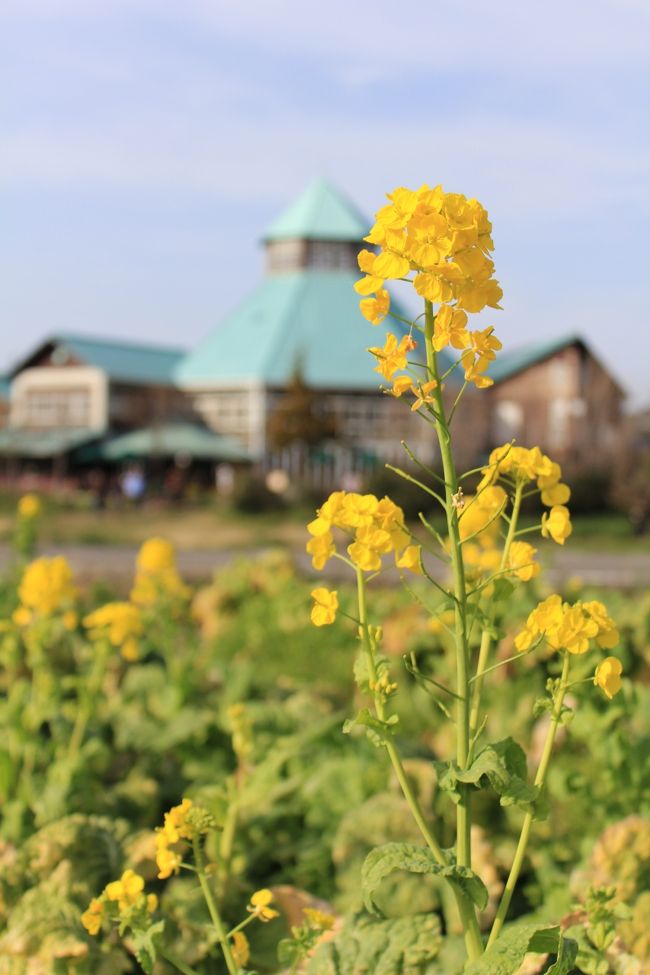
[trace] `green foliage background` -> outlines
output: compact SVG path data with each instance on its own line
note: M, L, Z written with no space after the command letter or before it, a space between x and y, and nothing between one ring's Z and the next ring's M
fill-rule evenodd
M127 944L88 937L78 918L90 899L129 865L144 875L150 890L159 894L178 953L205 975L220 972L204 907L191 876L157 881L151 836L167 809L189 794L222 819L228 801L226 783L236 767L227 708L243 702L251 731L248 778L244 787L225 898L225 917L237 921L252 890L264 886L305 892L347 918L335 942L323 947L308 971L326 974L437 975L459 971L457 940L440 881L397 873L387 877L375 896L384 918L363 915L359 883L362 864L371 847L395 841L420 841L381 751L362 734L342 735L343 721L360 708L351 674L355 648L352 589L338 588L342 612L333 626L316 630L309 622L309 583L297 577L285 555L231 565L194 599L193 610L161 615L149 628L139 662L112 661L78 761L65 768L56 743L72 715L75 672L89 651L81 633L52 633L42 713L30 713L29 682L19 633L7 623L0 637L2 664L0 691L0 975L114 975L139 971ZM575 688L573 721L563 730L549 778L550 816L536 825L523 880L513 904L512 917L552 923L568 917L591 885L613 887L618 901L629 904L629 914L616 922L621 957L648 958L650 919L650 729L650 595L607 593L607 606L622 630L623 692L610 703L588 682ZM423 807L441 823L442 845L452 845L452 805L438 791L434 762L450 753L450 731L434 701L403 667L402 654L411 654L420 671L446 683L453 667L443 634L431 632L426 613L401 591L375 588L370 593L370 616L384 627L384 650L398 681L399 745ZM533 705L555 663L536 654L499 669L486 680L487 741L513 736L536 754L545 717L533 718ZM474 805L478 825L475 867L488 889L487 924L516 841L522 812L489 789L476 792ZM260 972L276 971L276 943L288 930L281 921L252 930L252 962ZM515 616L500 620L502 657L511 656L514 627L544 593L531 584L518 599ZM578 917L585 973L624 970L589 962L588 924ZM2 617L8 621L16 604L15 579L8 578L0 590ZM86 594L84 610L106 598L106 591ZM30 791L21 776L27 755L31 764ZM593 672L593 660L585 661L585 676Z

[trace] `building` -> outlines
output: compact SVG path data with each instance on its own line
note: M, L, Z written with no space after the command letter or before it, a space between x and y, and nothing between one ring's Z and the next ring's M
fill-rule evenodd
M92 458L114 465L137 450L181 455L184 437L206 458L251 461L262 471L278 468L321 487L340 484L346 476L363 474L383 463L404 463L403 439L426 465L439 462L434 432L398 400L382 393L368 345L383 346L387 330L401 336L408 327L392 317L375 329L361 315L353 285L359 276L356 258L370 223L338 189L321 180L314 182L270 227L262 239L265 261L263 277L242 302L191 351L64 334L43 341L10 374L8 426L0 430L0 457L55 459L65 467ZM537 444L570 468L602 466L623 450L626 440L622 409L624 391L580 336L573 335L499 354L490 371L495 385L484 391L467 388L455 440L459 466L466 468L482 462L492 447L513 439L522 444ZM323 439L278 443L277 428L288 414L288 398L298 389L322 422ZM446 397L454 399L461 379L452 373L446 380ZM406 320L410 317L393 298L391 311ZM114 438L137 427L140 435L117 442Z
M194 408L213 429L240 439L256 462L266 468L280 466L294 473L312 473L316 481L334 481L347 472L362 472L380 460L404 460L399 438L407 439L427 463L433 459L433 440L427 427L409 414L403 404L379 391L380 382L367 346L384 344L388 323L375 329L361 315L353 285L360 277L356 257L368 229L368 222L340 192L321 179L310 186L271 226L262 240L265 251L265 276L244 301L180 362L175 372L177 383L191 399ZM297 371L307 386L318 393L321 411L332 418L336 437L307 459L299 446L278 452L268 438L268 421ZM400 334L405 328L391 320L390 329Z
M505 350L499 354L490 371L495 384L487 391L490 402L489 447L514 439L523 444L536 444L560 462L574 468L604 466L624 450L627 442L623 412L625 391L589 348L581 336L571 335L509 352Z

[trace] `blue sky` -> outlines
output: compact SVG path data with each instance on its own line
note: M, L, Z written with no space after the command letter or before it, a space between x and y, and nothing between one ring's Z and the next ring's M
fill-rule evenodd
M542 4L518 0L427 2L260 0L4 0L0 8L0 319L3 338L0 371L47 333L62 329L152 339L190 346L205 335L262 275L259 238L272 218L317 175L329 177L370 214L381 205L383 193L397 185L437 184L479 198L489 210L494 226L496 271L504 289L504 310L489 317L507 346L580 331L630 391L633 404L650 402L648 191L648 52L650 8L645 0L547 0Z

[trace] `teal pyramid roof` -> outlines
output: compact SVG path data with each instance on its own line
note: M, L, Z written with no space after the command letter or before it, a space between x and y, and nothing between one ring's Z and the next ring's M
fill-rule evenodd
M271 241L289 239L304 239L360 242L366 235L370 227L370 222L339 190L323 179L319 179L310 184L306 190L275 220L264 236L264 241Z
M353 285L358 276L355 272L307 270L269 276L192 352L183 359L176 371L176 380L182 386L196 387L229 386L254 382L273 387L284 387L298 363L304 380L313 388L370 391L378 389L382 379L373 370L374 360L367 350L370 345L382 345L388 328L399 336L405 332L403 324L388 319L379 327L373 327L361 315ZM410 316L393 303L393 310L406 319Z
M104 370L111 379L137 383L168 384L172 382L174 368L182 360L185 350L151 343L140 343L127 340L114 340L73 333L58 333L44 341L12 370L12 376L29 365L46 346L58 346L70 352L81 361Z

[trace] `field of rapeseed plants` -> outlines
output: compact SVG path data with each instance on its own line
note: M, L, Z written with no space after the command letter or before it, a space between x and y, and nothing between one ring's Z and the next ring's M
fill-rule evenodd
M447 531L442 535L424 518L416 530L389 498L334 491L309 525L308 549L317 572L336 559L350 575L337 589L301 581L284 555L235 565L195 592L180 579L171 545L156 537L141 547L128 599L105 590L81 591L64 559L35 558L39 499L22 498L15 523L16 567L3 584L0 642L0 975L112 975L116 973L308 973L314 975L472 975L644 973L650 956L650 834L648 746L650 603L647 596L585 592L548 592L536 558L535 533L563 545L571 535L570 494L557 463L536 448L504 443L480 470L459 474L454 464L453 433L467 388L490 385L486 372L500 347L492 328L470 330L468 315L498 305L502 293L493 276L491 225L478 201L425 188L394 191L367 239L379 249L360 253L362 314L377 326L391 313L385 280L405 281L424 299L423 314L411 323L399 319L381 347L371 348L387 390L419 414L439 443L443 475L428 469L404 445L422 490L444 509ZM539 497L540 524L522 529L519 511ZM381 588L381 572L390 562L401 572L402 588ZM441 585L428 572L432 558L446 563L449 581Z

